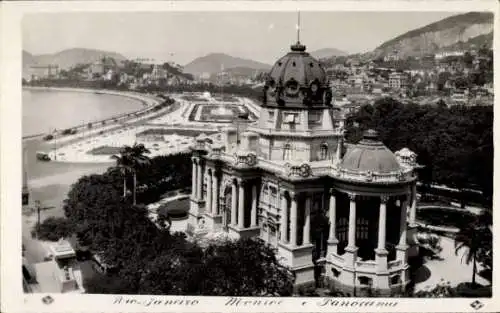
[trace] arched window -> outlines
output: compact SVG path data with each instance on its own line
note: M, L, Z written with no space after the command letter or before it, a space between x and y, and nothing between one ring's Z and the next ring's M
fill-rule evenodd
M287 143L287 144L284 145L283 152L283 160L291 160L291 145Z
M326 160L328 157L328 145L326 143L322 143L324 144L321 144L320 149L320 160Z

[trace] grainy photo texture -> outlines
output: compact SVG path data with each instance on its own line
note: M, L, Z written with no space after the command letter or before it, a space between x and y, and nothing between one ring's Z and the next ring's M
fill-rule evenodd
M493 12L341 12L315 11L261 12L184 12L76 12L40 13L25 15L22 22L22 130L23 134L22 245L23 292L48 294L63 293L253 297L299 296L304 297L492 297L493 93ZM232 298L235 307L242 298Z

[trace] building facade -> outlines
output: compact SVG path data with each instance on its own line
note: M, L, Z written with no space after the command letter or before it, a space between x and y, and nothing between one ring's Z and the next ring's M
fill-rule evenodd
M315 267L323 267L325 280L334 288L342 288L352 294L364 287L386 294L403 289L408 283L408 227L415 223L416 195L415 154L406 149L394 154L380 142L375 131L367 131L359 144L345 144L344 139L344 116L332 102L332 96L326 73L319 63L306 52L306 47L298 43L291 47L291 51L277 61L270 71L264 89L264 95L259 120L246 126L243 132L231 126L216 135L198 137L193 147L192 189L189 226L197 232L224 232L236 238L259 237L276 249L279 260L294 272L296 286L315 283Z
M389 86L390 88L398 90L404 88L408 86L408 76L404 73L399 73L395 72L397 73L391 73L389 76Z

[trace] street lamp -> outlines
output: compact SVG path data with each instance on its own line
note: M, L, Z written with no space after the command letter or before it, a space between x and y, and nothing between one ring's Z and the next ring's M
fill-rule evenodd
M57 129L54 129L53 133L54 145L54 160L57 160Z

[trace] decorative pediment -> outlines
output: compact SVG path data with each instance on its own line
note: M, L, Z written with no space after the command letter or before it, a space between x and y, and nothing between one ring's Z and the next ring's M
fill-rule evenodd
M287 175L290 176L308 177L312 175L312 171L310 165L306 163L299 164L287 163L285 165Z
M234 154L234 164L238 166L255 166L257 163L257 157L255 153L250 151L239 151L235 153Z

